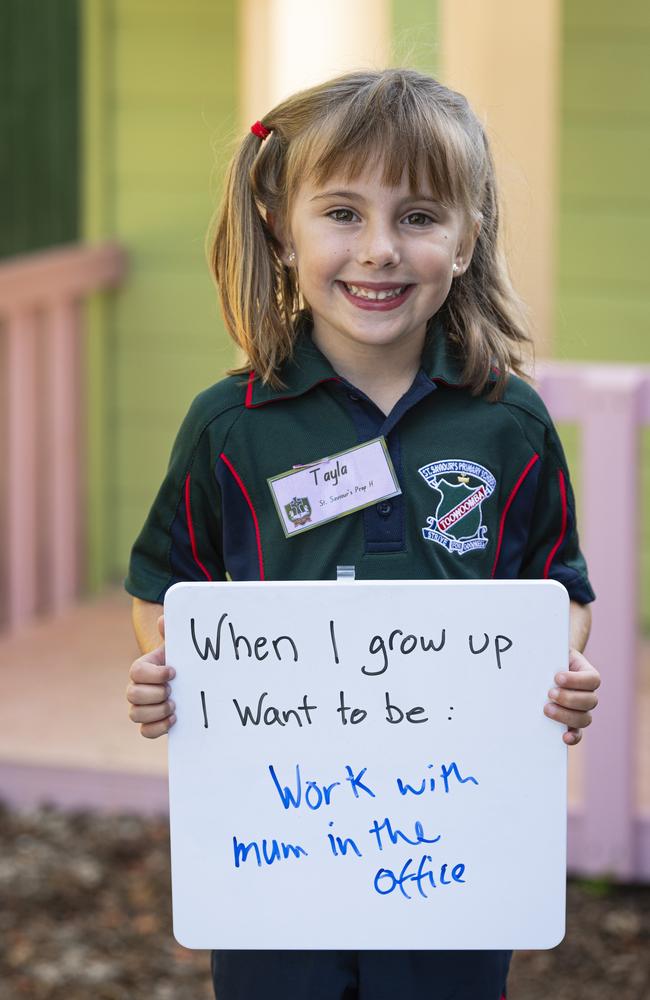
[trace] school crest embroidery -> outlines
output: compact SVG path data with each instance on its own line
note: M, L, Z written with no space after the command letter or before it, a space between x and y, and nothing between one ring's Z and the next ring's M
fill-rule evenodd
M312 509L308 498L304 497L300 498L294 497L289 503L285 505L285 510L290 521L294 525L301 526L307 523L311 520Z
M486 548L488 543L487 528L482 521L482 503L490 497L496 486L496 479L485 467L470 461L459 459L446 459L424 466L418 470L428 485L439 493L440 497L434 514L427 518L427 527L422 528L423 537L440 545L449 551L462 555L467 552Z

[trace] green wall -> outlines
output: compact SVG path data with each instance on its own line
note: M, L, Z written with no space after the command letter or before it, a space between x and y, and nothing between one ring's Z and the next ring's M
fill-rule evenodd
M647 236L650 211L648 180L650 173L650 5L644 0L621 0L616 5L606 0L566 0L564 7L561 96L560 227L557 313L556 318L556 354L563 357L650 362L650 288L647 275Z
M555 352L558 357L607 361L650 362L650 290L647 247L650 224L650 5L644 0L565 0L561 72L561 117L560 198ZM643 478L643 500L639 531L642 555L642 609L645 626L650 629L650 434L645 432L640 460ZM567 449L577 455L576 442ZM609 456L615 467L616 456Z
M92 577L96 581L123 576L131 546L165 470L173 437L194 394L223 375L235 357L219 315L217 296L204 260L204 236L216 201L229 144L237 132L237 49L235 0L89 0L85 9L86 151L85 232L91 238L113 237L127 248L130 273L121 291L91 306L91 347L89 365L91 420L90 516Z
M410 67L435 76L439 60L438 19L438 6L436 0L392 0L391 9L393 45L392 43L393 64Z
M14 255L76 240L78 236L78 214L77 189L79 172L78 69L78 0L58 0L57 4L26 0L4 0L0 5L0 189L0 256Z

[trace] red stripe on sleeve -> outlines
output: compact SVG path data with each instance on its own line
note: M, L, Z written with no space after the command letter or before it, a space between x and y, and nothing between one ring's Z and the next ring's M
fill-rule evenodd
M493 579L498 563L505 525L505 520L509 509L516 495L528 474L539 458L539 454L534 454L516 482L507 500L501 516L496 553L491 575Z
M224 462L230 471L238 485L248 505L252 515L255 531L259 566L260 580L265 580L264 572L263 559L259 524L255 509L246 487L232 464L223 452L221 458Z
M196 541L191 512L190 497L190 474L188 473L185 483L185 505L187 522L192 552L194 560L205 576L208 581L213 581L211 575L199 558L197 552Z
M556 543L549 554L544 567L543 579L548 578L551 564L556 553L564 540L567 524L567 503L565 482L563 472L559 468L558 473L559 486L562 509L562 521L560 534Z

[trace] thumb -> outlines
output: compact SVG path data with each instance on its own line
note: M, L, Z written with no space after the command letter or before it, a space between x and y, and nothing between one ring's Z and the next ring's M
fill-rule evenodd
M160 635L164 638L165 634L164 615L161 615L158 619L157 624Z
M144 656L144 659L151 664L160 665L166 665L165 650L165 644L163 641L159 646L152 650Z
M583 654L578 650L572 647L569 650L569 656L568 671L580 671L591 668L589 662Z

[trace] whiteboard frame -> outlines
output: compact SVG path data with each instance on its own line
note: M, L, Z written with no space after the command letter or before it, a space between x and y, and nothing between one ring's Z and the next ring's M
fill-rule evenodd
M270 949L469 949L552 948L562 940L565 930L566 836L566 746L560 736L566 728L541 714L555 672L568 666L569 597L564 587L555 581L354 581L179 583L165 596L166 656L178 673L172 685L178 720L168 735L174 936L187 948ZM366 621L366 603L372 608L365 633L377 634L395 607L404 616L424 598L437 608L449 601L475 622L478 635L495 607L519 605L516 618L535 623L538 714L515 724L506 712L498 728L485 724L492 742L503 742L503 726L508 724L513 754L511 765L519 776L535 772L535 789L522 786L513 791L509 817L501 816L486 797L479 812L464 823L445 816L441 825L469 850L467 832L470 822L495 852L506 841L497 862L504 870L520 848L522 838L534 846L520 857L521 865L499 880L484 878L493 906L461 884L455 898L438 884L426 898L402 899L401 888L378 900L370 892L367 909L358 905L364 881L350 875L348 900L328 890L337 874L330 858L288 858L261 871L257 865L241 864L233 880L232 857L213 858L215 840L228 843L220 824L237 828L237 811L250 818L257 786L251 786L251 753L266 761L269 740L283 781L292 773L288 762L298 755L285 729L262 727L259 732L239 725L241 740L236 746L237 726L222 733L213 706L226 703L241 680L234 670L214 671L215 663L187 656L187 636L177 622L199 607L196 617L229 608L240 632L264 633L257 624L242 629L244 607L259 621L267 613L280 617L283 608L304 601L318 619L324 601L343 614L353 601L350 628ZM322 782L341 779L345 759L354 751L355 727L347 725L345 753L335 750L344 732L328 720L329 729L316 740L315 723L308 733L319 746L299 749L307 773L315 767ZM423 725L401 731L398 749L394 729L376 720L377 744L355 763L376 772L378 759L412 760L415 777L428 765L421 751ZM347 671L346 696L363 705L357 692L389 686L397 703L415 689L407 679L407 656L402 656L402 674L395 659L383 675L359 676ZM324 812L289 811L276 824L288 843L311 842ZM244 693L272 687L267 663L247 663ZM472 690L453 696L458 705L446 722L451 733L461 734L460 720L471 703ZM396 826L412 833L416 812L390 805ZM213 724L206 730L197 703L196 669ZM453 757L480 762L480 744L468 754L465 732ZM354 827L354 809L336 810L336 830ZM428 805L418 815L427 835L437 811ZM327 666L316 667L314 673L332 670L332 650L323 642ZM419 700L423 701L442 684L440 672ZM507 802L503 789L491 788L492 802ZM242 819L243 843L255 839ZM506 692L504 669L493 678ZM221 807L206 806L206 788ZM259 789L270 778L259 766ZM464 655L468 671L480 658ZM326 678L337 692L341 675ZM331 756L331 767L314 763ZM209 734L209 753L201 749ZM320 823L322 839L330 832ZM451 851L447 876L456 855ZM228 820L221 819L227 801ZM219 758L229 763L220 771ZM522 820L522 803L529 818ZM498 837L491 836L501 821Z

